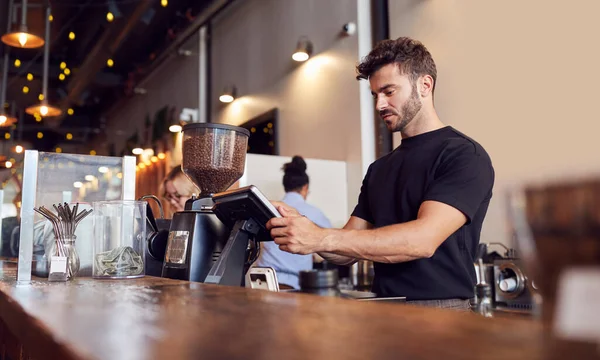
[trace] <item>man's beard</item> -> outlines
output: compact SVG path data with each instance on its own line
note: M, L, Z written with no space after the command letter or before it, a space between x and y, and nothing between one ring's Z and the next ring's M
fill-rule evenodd
M391 132L402 132L410 122L411 122L422 107L422 105L418 97L416 90L416 86L413 85L411 95L407 102L402 106L401 111L402 116L394 111L390 110L385 110L380 113L381 118L387 114L392 113L398 117L397 123L388 125L386 124ZM391 129L390 126L394 126Z

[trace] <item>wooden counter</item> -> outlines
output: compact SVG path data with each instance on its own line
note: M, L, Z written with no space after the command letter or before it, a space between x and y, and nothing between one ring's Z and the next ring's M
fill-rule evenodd
M0 278L0 318L10 333L34 359L258 359L524 359L533 360L542 358L542 330L536 322L523 319L486 319L472 313L460 313L449 310L427 309L400 304L365 302L300 294L280 293L195 283L148 277L136 280L107 281L82 278L66 283L49 283L44 280L34 280L31 285L17 286L14 280L16 271L4 264Z

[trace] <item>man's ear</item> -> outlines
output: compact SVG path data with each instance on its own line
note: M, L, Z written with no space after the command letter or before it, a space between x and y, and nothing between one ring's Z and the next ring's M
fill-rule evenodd
M434 79L429 75L424 75L419 78L418 82L419 86L419 91L420 95L424 98L432 95L432 93L434 85Z

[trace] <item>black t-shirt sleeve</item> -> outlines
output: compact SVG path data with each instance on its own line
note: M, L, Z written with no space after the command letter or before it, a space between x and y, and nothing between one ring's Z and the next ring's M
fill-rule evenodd
M374 224L373 216L370 210L368 198L368 184L372 165L370 165L362 183L360 193L358 200L358 203L355 208L351 215L358 217L372 224Z
M489 157L485 151L469 142L447 151L447 155L441 162L435 171L434 180L427 189L424 201L430 200L437 201L447 204L461 211L467 218L467 223L471 222L483 201L490 198L494 180L494 171Z

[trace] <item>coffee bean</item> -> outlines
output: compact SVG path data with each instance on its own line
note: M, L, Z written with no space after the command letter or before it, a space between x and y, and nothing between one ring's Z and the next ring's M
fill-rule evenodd
M202 196L219 192L226 190L242 176L244 171L248 137L238 132L228 130L205 128L194 128L184 131L183 150L183 171L199 188Z

